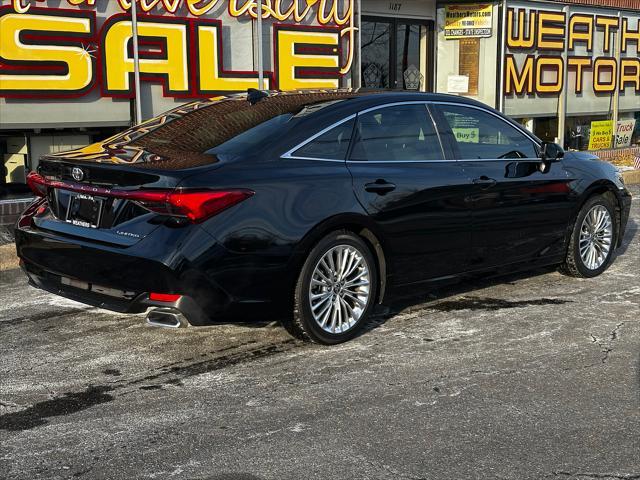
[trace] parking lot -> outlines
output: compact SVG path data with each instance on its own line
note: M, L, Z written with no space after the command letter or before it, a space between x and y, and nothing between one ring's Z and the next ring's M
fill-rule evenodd
M17 269L0 271L0 479L106 478L111 479L157 478L237 480L266 479L618 479L640 478L640 236L640 189L635 187L632 215L625 240L612 267L601 277L590 280L571 279L551 270L469 282L432 291L412 291L380 308L369 331L349 343L330 348L299 343L268 317L253 325L223 325L198 329L164 330L145 326L143 316L124 316L77 304L31 288Z

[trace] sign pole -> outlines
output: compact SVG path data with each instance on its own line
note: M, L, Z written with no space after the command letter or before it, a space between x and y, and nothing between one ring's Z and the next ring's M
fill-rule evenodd
M136 0L131 0L131 6L133 51L134 71L135 97L135 124L137 125L142 122L141 96L140 87L140 79L139 58L138 39L137 16L137 7Z
M262 0L258 0L257 17L257 45L258 55L257 59L258 65L258 89L262 90L264 86L263 58L262 25L262 7L263 5Z

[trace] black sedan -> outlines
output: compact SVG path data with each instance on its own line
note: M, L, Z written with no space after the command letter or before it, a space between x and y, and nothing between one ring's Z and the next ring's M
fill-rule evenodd
M610 264L626 225L632 199L614 167L587 153L563 152L559 146L544 142L493 109L462 97L419 93L362 93L350 91L283 93L251 91L247 94L194 102L171 111L98 144L42 158L28 182L39 198L18 221L15 235L20 262L32 285L82 302L121 312L145 312L149 323L162 326L200 325L277 313L290 333L326 345L349 340L363 328L374 306L399 287L486 271L523 269L556 264L568 275L583 277L599 276Z

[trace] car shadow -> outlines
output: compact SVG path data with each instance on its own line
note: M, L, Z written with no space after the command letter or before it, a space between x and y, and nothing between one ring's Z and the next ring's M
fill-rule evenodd
M426 283L408 287L403 287L402 293L391 291L384 305L378 305L372 316L371 321L362 333L374 330L399 314L411 312L413 309L438 311L475 310L493 311L511 308L517 308L532 305L561 304L570 302L570 300L547 298L513 301L498 298L478 297L469 297L465 294L499 285L512 285L520 280L545 275L556 271L558 267L550 266L527 271L511 273L497 273L486 276L454 281L448 284L440 284L434 287L430 286Z
M628 222L622 244L614 253L616 257L625 254L628 248L632 243L633 239L637 236L638 232L638 225L634 219L630 218Z

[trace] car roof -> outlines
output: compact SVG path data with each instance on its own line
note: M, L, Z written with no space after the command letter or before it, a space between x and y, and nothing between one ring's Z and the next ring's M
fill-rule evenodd
M301 117L299 131L301 135L318 126L336 116L348 116L366 108L389 103L412 101L441 102L452 102L490 108L480 102L464 97L445 94L384 90L346 89L277 92L251 90L244 94L225 95L187 103L122 132L108 139L78 150L48 155L52 159L67 159L73 156L76 160L128 164L146 168L184 168L213 163L216 159L204 152L219 141L220 137L236 135L279 114L290 113ZM295 140L296 135L292 135L290 140Z

